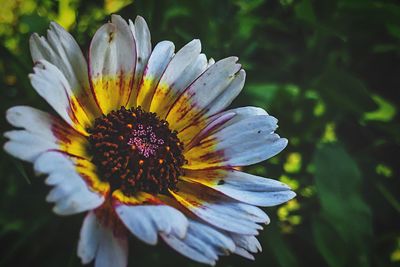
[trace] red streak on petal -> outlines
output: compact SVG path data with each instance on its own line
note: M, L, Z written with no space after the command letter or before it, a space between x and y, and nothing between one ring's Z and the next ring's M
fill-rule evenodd
M128 231L116 213L113 206L112 206L110 198L107 198L105 202L98 208L93 211L96 215L98 219L103 226L112 230L114 235L117 237L125 237L128 233Z

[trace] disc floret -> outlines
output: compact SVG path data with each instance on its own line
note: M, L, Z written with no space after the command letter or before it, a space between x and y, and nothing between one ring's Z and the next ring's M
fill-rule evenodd
M175 131L171 131L167 121L159 119L155 113L143 111L141 107L128 109L122 107L116 111L112 111L108 114L96 119L93 127L89 130L90 134L89 139L90 149L93 156L92 160L98 168L99 175L102 180L110 183L112 191L121 189L124 194L129 195L139 191L143 191L155 194L160 193L165 193L170 189L174 190L179 177L182 173L181 168L185 161L183 154L183 145L180 141Z

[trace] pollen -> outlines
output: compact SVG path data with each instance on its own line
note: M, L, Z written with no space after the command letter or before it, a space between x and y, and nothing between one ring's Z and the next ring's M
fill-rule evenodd
M92 161L97 167L98 173L102 180L109 183L113 191L119 189L126 195L130 195L140 191L148 192L154 194L163 193L167 193L169 189L175 190L178 178L182 173L181 168L185 161L183 154L183 145L178 138L176 132L169 129L169 124L164 120L159 119L155 113L143 111L140 107L128 109L122 107L116 111L112 111L108 114L96 119L93 128L89 130L90 136L88 137L90 145L90 151L93 156Z

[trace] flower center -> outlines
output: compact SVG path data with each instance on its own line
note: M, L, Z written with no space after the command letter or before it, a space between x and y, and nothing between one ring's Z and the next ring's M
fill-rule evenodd
M93 128L89 130L90 136L89 135L90 150L93 156L92 161L97 167L100 174L101 179L108 182L111 186L112 191L121 189L124 194L129 195L139 191L143 191L155 194L160 193L167 193L167 189L174 190L179 177L182 172L181 168L185 161L183 154L183 145L178 138L176 132L169 129L167 121L159 119L156 114L144 111L140 107L128 109L122 107L117 111L112 111L108 114L96 119Z

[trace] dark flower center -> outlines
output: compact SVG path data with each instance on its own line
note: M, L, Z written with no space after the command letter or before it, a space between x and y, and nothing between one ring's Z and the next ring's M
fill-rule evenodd
M112 191L120 189L127 195L131 195L136 192L143 191L155 194L160 193L167 193L167 189L174 190L179 177L182 173L181 168L185 161L183 154L183 145L178 138L176 132L169 129L168 122L164 120L160 120L155 113L143 111L141 107L128 109L122 107L117 111L112 111L108 114L96 119L93 128L89 130L90 151L93 156L92 161L98 168L100 179L108 182L111 186Z

